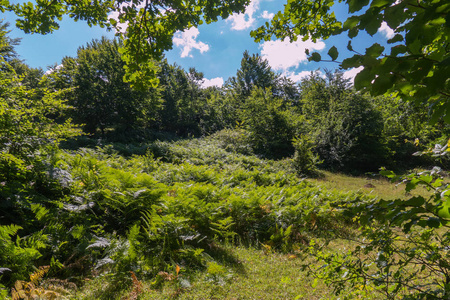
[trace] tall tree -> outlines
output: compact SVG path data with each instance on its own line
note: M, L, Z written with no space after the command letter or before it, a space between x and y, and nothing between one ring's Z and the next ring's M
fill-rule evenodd
M17 74L24 77L21 83L33 88L38 88L38 83L43 74L42 69L31 68L22 61L19 57L14 48L16 46L20 43L20 38L12 38L9 36L10 30L8 30L10 24L0 19L0 55L3 59L9 66L13 67Z
M256 86L252 91L250 95L243 104L239 113L241 118L249 133L250 142L256 153L272 158L281 158L289 156L295 152L292 143L293 138L301 131L303 118L287 107L283 99L275 97L270 88L264 89Z
M229 79L227 84L232 88L234 93L241 99L245 98L249 96L253 88L257 87L263 89L270 88L274 88L278 80L278 76L274 73L269 65L267 60L265 60L258 54L250 55L247 50L243 53L243 57L241 61L241 67L237 72L236 76Z
M339 72L335 73L327 72L326 78L322 78L318 73L313 73L302 81L300 85L301 93L301 101L300 105L308 127L308 131L315 145L315 149L324 162L324 166L330 169L349 171L375 171L383 164L386 153L383 143L381 114L376 110L371 100L366 96L354 91L347 80L343 78L343 74Z
M268 61L257 54L250 55L247 50L243 53L243 57L241 61L241 66L236 75L228 79L226 84L241 102L250 95L252 90L255 88L259 88L263 89L270 88L275 96L288 100L296 100L298 97L298 90L295 84L290 80L274 72L270 66Z
M187 72L175 64L170 66L166 59L159 63L160 69L158 72L158 77L162 91L161 98L163 102L161 110L158 113L158 125L159 129L165 131L177 134L182 136L193 135L198 135L200 131L199 123L203 108L206 100L204 99L200 84L203 79L203 74L192 68Z
M10 30L8 30L9 24L10 23L4 22L2 21L4 20L0 20L0 55L5 61L9 63L14 60L18 60L18 56L14 48L14 47L20 43L20 39L16 38L17 39L14 39L9 36Z
M70 98L70 104L74 106L73 116L75 121L85 126L85 131L94 134L98 128L103 134L106 128L112 128L118 130L125 130L145 127L155 115L156 108L159 104L159 88L150 88L145 91L132 89L130 84L123 81L124 72L124 63L119 52L120 42L103 38L99 40L94 40L85 46L78 49L76 58L64 58L62 66L55 68L54 72L50 75L53 79L55 86L74 88Z

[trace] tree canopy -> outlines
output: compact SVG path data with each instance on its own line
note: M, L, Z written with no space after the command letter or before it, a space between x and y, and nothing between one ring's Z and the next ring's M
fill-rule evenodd
M343 60L339 65L344 69L364 67L355 78L355 89L368 91L373 95L380 95L387 92L392 92L406 99L429 104L433 114L433 122L442 116L450 123L450 83L449 79L450 69L450 4L445 0L400 1L396 0L288 0L283 11L278 12L272 20L251 33L257 42L270 39L274 37L294 41L299 38L316 40L347 33L349 39L347 49L356 54ZM360 53L353 49L352 40L363 30L373 37L385 22L396 34L386 42L392 45L390 52L377 42L365 49L365 53ZM343 21L337 19L333 10L335 2L347 4L349 17ZM339 56L338 49L334 46L329 49L328 56L335 62ZM309 60L318 61L322 59L319 53L312 53Z
M36 33L47 34L59 28L58 21L61 21L63 16L67 15L76 21L81 20L85 21L91 26L96 25L116 30L117 34L124 42L121 52L123 59L126 63L126 74L124 78L138 87L144 87L148 81L157 85L156 67L152 59L160 59L164 51L172 49L172 39L175 32L199 25L204 22L208 23L217 21L219 17L226 18L231 14L237 12L243 12L250 0L190 0L186 1L180 0L156 0L152 1L146 0L98 0L94 1L86 0L39 0L35 3L29 2L14 5L7 0L1 0L0 5L0 11L13 11L19 18L15 25L27 33Z

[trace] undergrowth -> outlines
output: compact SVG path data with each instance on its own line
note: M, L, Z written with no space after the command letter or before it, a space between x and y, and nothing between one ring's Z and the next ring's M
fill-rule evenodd
M113 281L121 281L120 290L137 283L130 278L130 271L137 278L161 278L161 273L174 274L177 267L181 268L185 286L189 284L189 274L202 270L211 272L217 258L224 256L223 243L245 245L285 252L293 251L307 244L311 236L326 235L332 230L344 228L351 221L341 215L337 202L367 198L361 194L331 191L315 186L297 177L290 160L269 161L227 150L214 140L200 139L172 143L156 142L149 146L145 155L123 157L110 147L93 149L81 148L76 151L59 151L52 156L48 168L49 180L59 187L58 197L46 202L27 201L18 213L27 212L28 224L15 224L0 227L0 236L2 240L1 269L1 280L3 291L26 279L31 272L30 266L50 265L47 275L80 284L86 276L108 276ZM212 281L224 280L214 275ZM20 264L29 266L21 269Z

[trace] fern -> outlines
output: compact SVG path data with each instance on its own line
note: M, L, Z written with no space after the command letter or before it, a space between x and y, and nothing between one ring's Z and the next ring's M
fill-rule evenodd
M10 238L11 237L17 234L18 230L22 229L22 227L14 224L10 224L12 225L0 225L0 239L5 240L9 240Z
M130 300L134 300L138 299L139 295L143 292L142 288L142 284L137 278L134 272L132 271L130 271L131 277L132 277L133 287L129 297L127 298Z
M40 268L30 275L30 279L28 282L24 281L17 281L11 291L12 300L29 299L50 299L48 300L65 298L62 294L54 290L43 288L40 284L44 277L48 272L50 270L50 266L41 266Z

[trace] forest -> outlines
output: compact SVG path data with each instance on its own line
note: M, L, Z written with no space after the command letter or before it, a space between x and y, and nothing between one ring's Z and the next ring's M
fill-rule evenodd
M333 1L290 0L272 21L251 33L256 42L273 38L296 40L298 35L325 38L347 32L350 40L360 31L375 32L383 21L396 31L389 56L377 42L362 52L341 61L339 69L312 72L298 83L274 71L262 56L244 51L237 74L227 79L223 87L203 87L204 74L194 68L186 70L164 58L164 50L170 49L173 32L243 11L248 0L219 1L78 1L44 1L15 5L0 1L0 10L13 11L21 18L16 25L26 32L46 33L59 29L56 20L65 14L93 25L115 28L118 22L104 17L113 10L120 11L120 23L128 22L127 32L118 32L116 39L99 38L79 47L75 57L66 57L47 71L29 67L14 49L21 41L10 36L10 23L0 22L0 299L449 299L450 289L450 193L448 176L450 139L450 5L444 1L343 0L352 14L343 24L331 13ZM364 66L353 82L343 76L345 69ZM311 62L324 60L319 53L307 53ZM327 53L333 62L340 56L337 47ZM349 187L356 180L358 188Z

